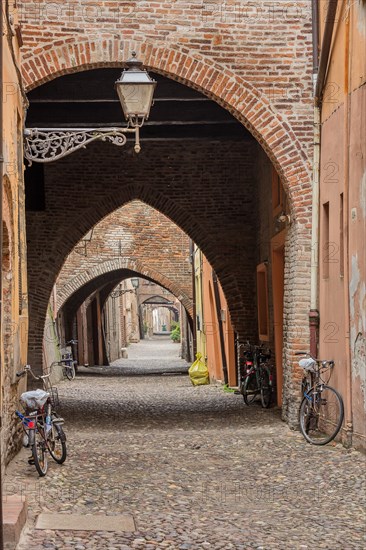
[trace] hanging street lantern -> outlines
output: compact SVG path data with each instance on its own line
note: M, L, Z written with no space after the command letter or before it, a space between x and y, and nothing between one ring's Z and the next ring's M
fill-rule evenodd
M90 143L97 140L107 141L118 146L124 146L127 141L127 134L135 134L135 140L134 150L138 154L141 149L139 137L139 130L148 118L153 101L153 95L157 83L149 75L146 70L142 68L142 62L136 58L136 53L132 51L132 57L126 63L128 68L122 72L120 79L116 81L115 86L127 123L127 127L109 128L24 128L24 154L30 166L32 162L49 163L64 157L79 149L84 148Z
M143 125L144 121L148 119L153 100L154 91L157 83L149 75L146 70L142 69L142 62L136 58L136 52L132 52L132 58L126 62L128 69L123 71L120 79L116 81L115 88L118 94L125 117L129 124L134 127Z

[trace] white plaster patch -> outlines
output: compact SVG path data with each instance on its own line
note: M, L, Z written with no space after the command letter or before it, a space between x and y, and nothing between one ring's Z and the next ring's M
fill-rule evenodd
M366 8L365 3L360 0L357 5L358 9L357 19L357 23L358 29L361 35L366 36Z
M361 209L363 213L364 218L366 218L366 171L365 171L361 181L360 188L360 203Z
M354 319L355 311L355 306L354 302L356 291L357 293L358 286L360 282L360 273L358 265L358 259L357 254L352 256L352 267L351 269L352 277L350 281L350 298L351 296L350 302L351 318Z
M353 379L357 378L358 382L360 385L361 394L363 395L364 405L364 409L366 412L366 338L364 334L358 332L353 348L353 362L352 360L353 371L352 375Z
M359 310L361 313L359 320L359 331L364 333L365 331L366 333L366 283L364 280L361 284L361 287L359 291Z

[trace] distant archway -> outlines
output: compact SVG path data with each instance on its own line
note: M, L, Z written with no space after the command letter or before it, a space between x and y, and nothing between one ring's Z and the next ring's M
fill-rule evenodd
M144 265L141 261L129 258L117 258L101 263L95 267L75 277L58 290L58 301L57 306L59 310L77 293L82 292L83 298L100 287L109 282L110 284L117 283L124 278L128 278L132 276L140 276L153 281L170 291L182 304L191 316L193 309L192 299L175 283L162 274Z

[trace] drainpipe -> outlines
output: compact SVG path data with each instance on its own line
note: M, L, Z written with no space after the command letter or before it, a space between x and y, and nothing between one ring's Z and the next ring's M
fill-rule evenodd
M226 356L224 335L221 314L221 303L217 276L213 269L212 275L214 290L216 308L217 318L219 326L220 345L221 351L222 365L224 378L224 382L227 386L228 382L228 376L227 361Z
M314 107L314 152L312 206L312 226L311 249L312 253L311 266L311 300L309 316L310 334L310 353L316 357L318 350L318 336L319 322L318 299L318 276L319 254L319 191L320 167L321 123L321 108L324 88L329 60L330 51L338 3L338 0L331 0L329 3L326 18L322 43L320 53L320 58L318 64L319 22L319 0L312 0L313 55L313 78L315 102Z
M317 106L321 106L329 59L329 55L330 51L335 21L338 3L338 0L330 0L328 6L321 49L320 54L319 66L315 91L315 101ZM312 4L313 14L313 33L314 31L314 20L318 20L318 0L313 0ZM316 13L313 12L316 8Z
M3 6L0 6L0 387L1 393L3 385L2 374L3 370L2 365L3 361L2 352L2 261L3 239L3 214L2 210L3 198L3 178L4 162L3 131L3 47L3 34L4 30L3 19ZM2 397L0 396L0 471L0 550L3 550L4 546L3 531L3 510L2 504L3 500L2 465Z
M353 424L352 411L352 382L350 332L351 327L350 318L350 300L349 259L349 226L348 222L349 218L349 191L350 147L350 105L349 84L350 62L350 2L347 0L345 24L345 57L344 72L345 76L344 85L345 95L344 118L344 189L343 206L344 240L344 295L345 317L345 326L348 327L348 337L346 333L346 340L349 344L346 348L346 366L347 372L345 417L346 445L351 447L352 443Z
M311 258L311 294L309 318L310 334L310 353L317 358L319 321L318 300L318 276L319 254L319 191L320 169L320 151L321 129L321 107L315 103L314 106L314 131L313 154L314 154L313 165L312 213ZM318 76L319 48L319 9L318 0L312 0L312 21L313 43L313 78L314 94L316 94L317 85L319 81Z

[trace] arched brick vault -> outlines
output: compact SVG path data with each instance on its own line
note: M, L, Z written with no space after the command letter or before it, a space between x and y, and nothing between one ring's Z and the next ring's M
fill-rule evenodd
M86 289L83 294L87 293L86 297L96 290L110 281L117 283L123 279L135 276L139 276L155 282L170 291L175 297L179 299L189 314L192 315L193 309L192 299L175 283L162 274L148 267L141 262L137 260L129 258L118 258L103 262L68 281L63 287L59 288L57 294L58 297L57 306L60 310L68 300L77 292L81 289Z
M290 199L290 207L296 211L296 206L301 205L304 192L309 191L311 178L310 163L305 147L309 140L300 141L284 113L276 112L266 96L260 93L255 86L226 67L198 53L189 53L186 48L175 44L170 47L145 41L139 42L124 40L123 45L124 56L128 57L131 51L137 48L139 54L146 67L162 75L178 81L199 91L225 108L244 125L261 145L282 178L283 184ZM28 91L48 81L66 74L101 67L113 67L121 65L121 40L117 38L108 38L102 37L92 40L76 37L61 44L59 38L55 44L50 44L24 54L22 69L25 86ZM311 85L311 77L309 73L307 85ZM309 109L309 120L312 113ZM302 120L303 125L308 121Z
M288 194L292 222L288 230L286 249L284 322L285 371L290 373L284 384L289 395L293 395L299 385L291 383L292 352L296 346L306 346L308 335L298 339L298 328L306 324L309 292L308 274L310 265L311 184L310 173L313 133L312 115L311 4L308 0L299 0L294 4L256 0L254 8L239 2L226 11L217 2L212 9L219 17L210 16L210 4L193 7L187 3L145 2L111 3L107 0L100 0L97 7L116 9L121 19L80 18L66 17L66 11L56 18L52 15L41 22L36 17L47 4L47 0L38 1L36 15L28 14L32 3L20 0L19 7L23 12L22 23L24 80L29 90L62 74L99 67L115 67L135 49L149 69L199 90L231 112L252 134L261 145L281 176ZM32 323L44 317L50 287L65 258L65 254L95 222L97 216L101 217L132 198L140 198L165 213L188 233L202 249L218 274L226 295L235 326L241 330L248 321L254 330L253 302L255 293L254 276L247 273L247 266L257 262L255 250L262 244L257 227L257 240L250 235L258 210L256 199L245 195L242 188L253 187L249 178L241 178L238 190L226 179L222 183L229 200L221 196L211 174L197 192L193 185L188 185L191 202L172 184L177 196L164 197L159 181L133 183L117 177L121 190L109 179L110 199L100 195L88 208L79 201L76 210L70 204L69 178L73 176L72 164L64 161L48 171L61 190L59 201L51 201L49 218L40 213L28 218L29 254L30 307ZM68 233L57 215L65 203L70 210L71 228ZM127 154L117 155L101 145L98 149L115 163L131 160ZM88 161L94 169L92 154L99 150L91 147L91 155L83 151L75 158L76 162ZM87 168L79 184L84 193L94 173ZM192 177L199 177L195 168L199 159L189 151L187 157L192 166ZM154 148L143 144L143 156L154 162ZM231 158L231 151L222 146L215 155ZM236 212L241 205L245 212L247 224L243 224ZM37 235L37 229L47 223L48 234ZM40 340L33 340L30 334L30 349L40 347ZM158 170L165 183L173 175ZM220 227L226 229L226 239L217 234ZM295 97L285 95L293 87L298 93ZM254 154L251 149L242 153L243 158ZM220 210L228 215L224 226ZM42 271L36 267L40 257L43 262ZM268 90L280 94L269 99ZM228 170L228 180L235 165L231 164ZM80 15L79 3L75 3L76 15ZM54 3L58 14L63 4ZM63 169L63 177L54 173ZM216 158L209 158L215 168ZM292 7L298 16L292 16ZM248 320L241 314L247 312Z
M257 203L254 168L257 156L265 157L256 143L201 141L185 142L183 149L179 144L144 143L143 153L136 158L127 147L123 151L106 143L94 143L87 149L45 167L46 211L27 213L30 308L29 360L35 364L40 364L43 330L48 301L56 276L68 254L87 231L116 208L134 199L141 200L163 213L189 234L202 250L217 273L227 298L234 326L244 337L255 338L255 272ZM306 284L297 277L309 268L305 251L300 260L298 254L289 259L287 273L290 283L287 288L289 306L285 311L287 324L306 323ZM300 243L300 235L307 242L303 227L309 220L305 212L298 223L293 223L289 230L289 250L295 251ZM286 335L289 346L292 342L292 332ZM67 217L64 207L67 203Z
M311 196L310 161L306 153L311 141L311 108L305 109L294 122L290 122L285 110L278 110L246 80L226 67L199 54L190 52L176 45L169 47L143 42L136 48L136 44L124 41L124 56L136 49L148 68L200 91L230 111L254 136L280 174L288 195L292 224L288 231L286 250L285 297L285 332L284 341L288 379L284 381L290 392L294 392L291 354L295 345L306 346L307 334L298 330L306 325L309 291L308 281L303 279L310 266L310 212ZM237 271L242 267L242 272L255 263L255 240L244 234L242 244L248 252L245 257L237 251L238 230L242 234L244 228L227 223L232 236L231 243L209 238L216 221L213 215L210 220L211 202L204 204L202 214L189 211L189 206L171 198L147 182L146 176L138 181L126 183L120 189L109 179L110 195L98 197L98 201L78 214L78 224L70 230L51 222L50 233L57 255L50 261L50 252L42 242L37 242L37 233L32 225L45 223L41 213L28 224L33 241L34 261L38 261L43 251L44 272L32 271L32 250L30 256L31 319L44 319L48 296L55 276L65 258L64 250L71 250L77 242L99 219L128 201L137 198L166 214L195 240L217 272L227 298L234 326L247 337L255 336L255 307L253 303L255 294L254 273L244 273L239 284ZM49 53L42 52L24 57L23 72L29 90L63 74L94 68L120 65L119 40L88 41L72 38L67 45L49 44ZM74 155L74 161L93 163L92 154L98 150L116 160L118 155L129 162L136 160L125 153L112 153L106 144L100 144ZM41 339L30 331L30 360L39 364ZM66 167L65 177L73 177L74 170L68 170L71 161L67 159L57 163L57 169ZM250 201L239 192L231 197L232 204L236 205ZM70 191L66 186L61 191L65 202L69 203ZM221 259L217 260L217 247L221 244L226 247ZM237 253L237 267L224 261ZM155 147L143 144L144 159ZM253 148L248 145L243 154L253 158ZM94 176L85 170L84 183ZM223 146L219 158L224 158L228 153ZM53 209L53 215L62 203L60 199ZM50 166L46 169L55 176L55 168ZM244 286L252 289L243 294ZM252 214L247 212L248 224ZM197 160L191 157L190 162L194 164ZM58 183L64 185L65 178Z
M236 327L248 327L249 332L242 330L248 337L254 337L253 317L255 318L254 296L255 236L255 202L253 166L257 145L253 143L229 142L201 142L185 142L183 149L179 144L144 144L143 154L136 157L126 148L122 151L106 143L92 144L85 150L45 167L46 211L27 212L28 254L31 323L29 337L29 355L33 364L39 364L44 322L48 302L56 276L69 253L87 231L111 212L134 199L139 199L168 217L192 238L203 251L218 275L228 299L229 308ZM63 207L67 203L67 217ZM224 164L225 173L220 173Z

